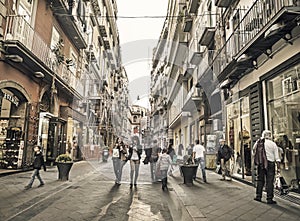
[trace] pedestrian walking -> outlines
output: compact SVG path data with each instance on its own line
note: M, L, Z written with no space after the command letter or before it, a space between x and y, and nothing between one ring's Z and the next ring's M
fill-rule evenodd
M126 161L127 150L126 149L124 144L121 138L117 138L116 141L115 145L113 149L112 159L115 176L116 177L115 184L119 185L121 184L121 180L123 167L125 165Z
M278 148L275 142L271 141L272 133L268 130L264 130L260 139L256 141L253 147L253 152L254 162L257 167L258 175L257 177L256 196L254 200L261 202L263 188L266 182L267 200L267 204L276 204L276 201L273 200L274 194L274 184L276 165L277 163L277 173L280 173L279 165L280 159L278 152Z
M157 166L160 171L162 180L162 190L168 189L167 185L167 181L168 171L170 168L171 166L171 170L173 169L172 164L172 160L169 154L167 154L167 149L164 148L162 151L162 153L159 157L157 162Z
M237 172L239 175L241 172L242 164L242 160L241 156L239 152L237 152L236 162Z
M122 184L121 183L122 177L123 168L127 162L128 160L128 145L123 143L122 141L122 145L120 147L120 156L121 154L120 161L121 159L120 164L119 180L118 185Z
M232 173L231 164L230 160L232 160L234 155L233 154L233 150L226 144L224 143L227 142L223 138L219 140L220 146L217 155L217 161L221 166L222 176L222 180L226 180L226 178L224 177L228 176L230 181L232 180Z
M184 149L183 144L179 144L178 149L178 155L181 156L182 156L183 151Z
M170 155L172 162L174 160L175 152L175 148L174 150L173 145L174 144L170 143L167 150L167 154Z
M152 182L157 182L158 180L156 164L158 160L159 156L160 151L161 153L161 149L158 145L157 140L154 140L153 143L151 152L150 165L150 169Z
M33 167L34 171L33 172L30 180L27 186L25 186L25 189L30 189L32 186L36 176L40 182L39 186L37 187L41 187L44 186L44 182L41 177L40 175L40 171L43 166L44 171L46 171L46 166L44 160L44 158L41 151L41 147L36 145L34 148L34 158Z
M193 144L189 144L189 146L187 148L187 155L191 158L192 158L193 150L194 145Z
M139 173L140 162L142 151L142 147L140 144L139 139L137 136L133 136L135 137L132 137L132 144L129 148L129 153L128 158L130 161L130 188L134 187L133 186L137 187L137 181Z
M206 151L204 146L200 144L200 142L199 140L195 140L195 144L197 144L193 147L193 151L192 158L194 163L198 166L193 178L196 179L196 176L199 165L200 165L201 168L203 181L206 183L207 182L205 168L205 153Z

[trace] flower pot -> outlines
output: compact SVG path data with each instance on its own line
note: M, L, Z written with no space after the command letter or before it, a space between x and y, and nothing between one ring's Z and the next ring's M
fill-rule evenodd
M199 165L182 165L181 164L180 169L184 178L184 184L189 185L193 185L193 177L195 176L198 166Z
M67 181L69 178L69 173L73 164L74 163L57 163L58 173L58 180L65 181Z

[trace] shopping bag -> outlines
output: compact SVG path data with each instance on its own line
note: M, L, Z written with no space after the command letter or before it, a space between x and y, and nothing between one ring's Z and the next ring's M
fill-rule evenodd
M215 171L217 174L221 174L221 166L222 165L218 164Z
M278 174L275 179L275 185L274 183L275 189L279 190L281 195L285 195L289 193L289 187L286 182L284 178L284 177L279 174Z

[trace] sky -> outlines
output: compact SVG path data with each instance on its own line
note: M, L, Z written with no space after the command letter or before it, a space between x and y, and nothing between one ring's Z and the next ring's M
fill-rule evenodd
M164 16L167 16L167 10L168 0L117 0L118 15L117 22L119 33L123 65L127 73L129 80L130 99L134 103L142 106L149 107L148 99L150 80L150 74L152 63L152 57L153 49L156 45L160 35L165 20ZM154 18L148 18L148 16L157 16ZM138 102L136 97L139 96L140 100ZM147 18L141 18L139 17L147 16ZM128 17L135 17L133 18L126 18Z

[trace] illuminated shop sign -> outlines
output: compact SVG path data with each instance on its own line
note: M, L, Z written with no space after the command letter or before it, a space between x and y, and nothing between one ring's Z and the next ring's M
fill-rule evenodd
M15 96L13 96L4 92L3 94L4 94L3 98L4 98L12 103L17 106L19 105L19 99Z

